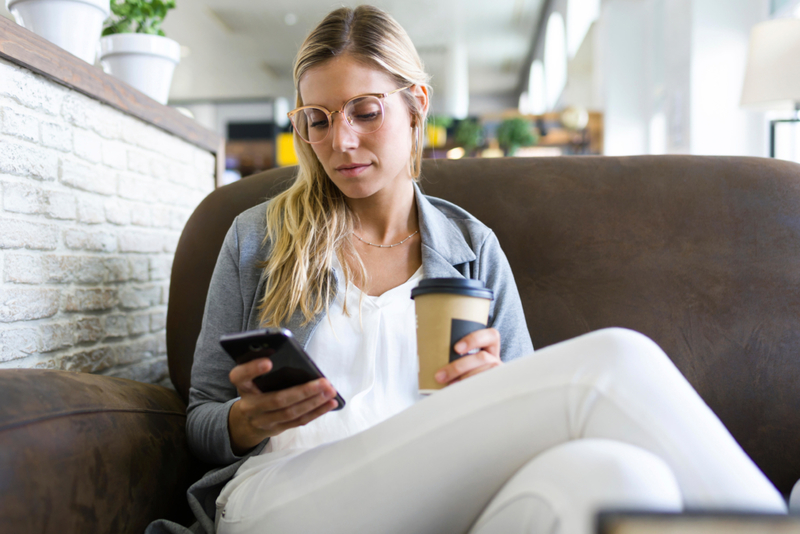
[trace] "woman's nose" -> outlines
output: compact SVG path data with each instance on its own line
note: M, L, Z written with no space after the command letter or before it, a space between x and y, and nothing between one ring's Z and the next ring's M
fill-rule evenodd
M358 136L346 121L346 116L340 112L332 116L331 134L332 138L333 149L337 151L343 151L357 147L359 142Z

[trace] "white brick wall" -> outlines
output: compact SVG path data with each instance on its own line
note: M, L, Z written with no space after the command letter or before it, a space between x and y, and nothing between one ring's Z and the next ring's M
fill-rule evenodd
M37 367L107 374L156 383L167 383L165 323L170 271L180 231L196 205L214 188L215 155L161 130L0 59L0 287L0 368Z

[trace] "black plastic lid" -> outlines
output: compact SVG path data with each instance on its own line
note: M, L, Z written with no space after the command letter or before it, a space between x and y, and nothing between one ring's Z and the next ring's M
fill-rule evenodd
M411 292L411 298L422 295L434 293L447 293L468 296L493 300L493 294L492 290L485 287L482 281L473 279L455 278L431 278L429 279L423 279Z

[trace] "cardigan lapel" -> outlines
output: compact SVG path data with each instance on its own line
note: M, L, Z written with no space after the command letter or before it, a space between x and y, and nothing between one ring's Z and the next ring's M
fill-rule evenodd
M446 278L451 277L462 278L466 276L454 266L474 261L476 256L472 249L467 244L464 236L457 226L451 222L445 214L433 205L421 192L417 184L414 183L415 193L418 210L422 248L423 274L425 278Z

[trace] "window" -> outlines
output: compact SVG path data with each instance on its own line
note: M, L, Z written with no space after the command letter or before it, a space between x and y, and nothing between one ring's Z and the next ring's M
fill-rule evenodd
M545 94L544 66L541 60L535 60L531 66L528 84L528 108L532 114L543 114L547 109Z
M566 84L567 76L566 38L564 20L560 13L551 13L548 20L545 38L544 58L545 98L547 109L554 109Z
M570 58L574 57L581 45L591 25L600 16L600 0L568 0L567 7L566 34L568 55Z

